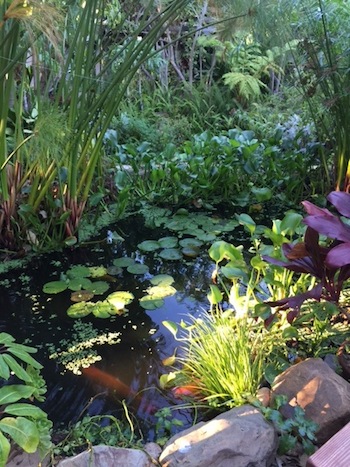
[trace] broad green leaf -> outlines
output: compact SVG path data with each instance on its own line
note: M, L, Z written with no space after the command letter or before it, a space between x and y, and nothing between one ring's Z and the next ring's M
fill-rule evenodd
M212 305L216 305L220 303L222 301L223 295L219 288L215 285L210 285L210 291L207 295L207 297L209 301Z
M78 277L71 279L68 284L68 288L73 291L79 291L83 289L88 289L91 285L92 284L91 280L85 277Z
M37 449L39 442L39 433L34 422L22 417L5 417L0 420L0 430L8 434L13 440L17 444L27 453L34 453Z
M146 274L149 270L148 266L144 264L138 263L136 263L132 265L127 267L127 271L132 274Z
M189 246L187 247L182 248L181 253L182 251L183 256L190 258L194 258L198 257L200 253L200 249L198 247L192 246L194 247Z
M223 259L232 260L241 259L242 255L238 248L229 243L225 241L220 240L213 243L209 250L209 255L216 263L220 263Z
M5 362L17 377L26 382L32 382L32 380L28 373L25 370L11 355L7 354L3 354L3 357Z
M107 296L106 300L118 310L120 310L124 309L124 307L132 302L135 296L131 293L126 291L117 291Z
M8 351L26 363L34 367L34 368L41 369L42 365L38 362L25 351L21 348L20 344L18 345L19 347L18 348L14 346L14 345L7 349Z
M98 318L109 318L113 314L115 309L113 305L107 301L99 301L101 302L96 302L94 308L93 306L92 313Z
M177 246L178 242L178 238L177 237L173 237L169 236L168 237L164 237L159 239L158 241L160 245L160 247L164 249L169 248L173 248Z
M92 302L80 302L74 304L69 307L67 311L67 315L72 318L81 318L86 316L90 314L93 310L95 304Z
M147 295L143 297L142 297L139 302L141 307L147 310L154 310L163 306L165 301L161 298L156 297L152 295Z
M183 258L182 254L181 254L180 250L172 248L168 248L170 249L165 249L160 252L159 251L159 255L162 259L169 260L179 260Z
M20 416L34 418L32 419L46 418L47 414L41 409L40 408L30 404L26 403L18 403L14 404L11 404L5 407L4 412L10 415Z
M148 252L151 252L161 248L160 243L157 241L151 240L147 240L142 242L137 245L140 250Z
M246 230L251 234L253 234L256 228L256 224L252 218L247 214L244 213L237 216L236 216L238 220L239 224L243 225Z
M193 247L200 247L204 244L203 243L202 241L195 238L184 238L179 241L180 246L184 247L182 248Z
M21 350L21 351L29 353L37 353L37 348L29 346L22 344L15 343L11 343L10 347L13 349Z
M0 354L0 378L2 378L6 380L8 380L10 376L10 370L8 366L5 362L3 357L4 356Z
M4 344L8 344L15 341L15 338L9 334L4 332L1 332L0 335L0 343Z
M171 333L175 338L176 340L178 330L178 326L175 322L169 321L162 321L162 323L167 330L171 332Z
M76 236L69 236L71 237L67 237L64 241L65 245L68 246L73 246L77 244L77 240L78 241Z
M77 266L72 266L67 272L67 277L71 278L69 279L78 278L89 277L90 275L90 271L89 267L80 265L75 265Z
M285 216L282 220L280 226L281 233L287 235L293 235L296 231L300 225L303 218L303 216L302 215L292 211L288 211L285 215Z
M96 282L91 282L89 286L85 287L86 290L91 292L95 295L101 295L105 293L109 288L109 284L107 282L101 281L94 281Z
M52 281L45 284L44 284L43 288L43 292L45 293L52 294L56 294L61 292L67 289L68 288L68 284L66 282L62 281Z
M0 431L0 467L4 467L6 466L11 447L9 440L5 437L3 433Z
M215 233L204 233L202 234L198 234L196 235L197 239L204 242L204 243L208 243L216 240L217 237Z
M136 261L132 258L126 257L120 257L122 258L118 258L113 261L113 265L119 267L127 267L134 264L135 262Z
M90 277L95 278L99 278L108 274L107 268L106 268L102 266L91 266L90 268L89 266L90 276Z
M27 385L7 385L0 388L0 405L4 405L15 402L19 401L21 399L27 399L32 396L33 392L34 392L35 388Z
M271 199L272 195L272 191L269 187L261 188L252 187L252 192L255 196L258 202L261 202L266 201Z
M155 299L156 298L162 298L173 295L176 293L176 289L170 285L165 285L161 284L161 285L150 287L147 291L149 295L153 295Z
M174 278L172 276L165 274L161 274L154 276L150 281L152 285L162 285L167 286L165 285L170 285L174 282Z

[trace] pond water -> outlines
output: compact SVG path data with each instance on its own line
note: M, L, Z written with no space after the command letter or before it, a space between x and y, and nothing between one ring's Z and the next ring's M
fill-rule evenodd
M145 254L136 246L142 241L170 234L163 230L146 229L140 219L133 219L123 226L121 233L126 240L111 244L105 242L38 256L22 269L12 271L0 276L0 330L12 334L17 342L35 346L39 352L33 356L44 365L42 374L47 384L46 402L40 406L45 410L57 429L77 420L82 413L91 415L104 414L118 415L121 407L120 400L124 399L132 412L141 423L143 434L147 440L154 440L154 412L160 408L180 404L181 400L175 398L172 392L161 390L159 384L159 376L170 371L161 361L173 354L178 344L161 322L168 320L178 322L182 319L189 321L189 315L197 316L208 308L207 294L211 275L214 266L207 253L209 245L204 245L200 256L194 259L167 262L152 252ZM71 291L66 290L55 295L42 293L43 285L49 281L58 280L61 273L75 265L110 267L115 259L124 256L132 257L150 267L147 274L131 274L124 269L115 276L116 282L110 282L108 291L96 300L101 300L111 292L122 290L133 292L135 298L128 308L127 314L106 319L97 318L92 315L78 319L67 316L67 310L71 304ZM64 366L59 359L51 358L54 351L65 351L71 347L75 336L82 332L86 335L84 352L93 354L92 366L81 374L75 374ZM154 310L146 310L141 307L138 300L150 285L150 279L157 274L170 274L174 280L175 294L165 298L163 306ZM191 424L193 413L189 410L180 410L173 415L183 421L185 427ZM115 343L107 342L112 334ZM99 238L104 239L107 232L102 232Z

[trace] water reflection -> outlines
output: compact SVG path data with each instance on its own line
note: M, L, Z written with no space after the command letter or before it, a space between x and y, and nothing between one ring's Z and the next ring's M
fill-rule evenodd
M185 262L165 262L153 254L147 255L137 251L136 245L143 240L152 238L153 231L136 232L128 237L124 243L116 245L105 244L94 249L87 247L36 257L24 270L11 272L0 278L0 307L1 311L0 330L12 334L18 342L35 346L39 350L35 357L45 366L42 373L48 388L46 400L42 406L56 426L76 421L84 410L90 415L105 414L117 414L120 409L119 401L125 399L130 408L144 424L147 430L146 439L153 439L154 411L159 408L179 403L170 393L162 391L159 386L159 376L169 370L162 365L162 360L172 354L178 345L171 334L162 324L163 320L180 321L190 314L196 317L206 306L206 296L212 265L206 254L201 258ZM90 315L80 320L83 324L92 326L96 334L120 333L120 342L110 345L106 344L95 346L99 359L91 366L97 371L78 375L74 374L54 359L50 359L53 345L61 350L71 342L74 332L74 320L67 316L66 311L71 304L69 290L53 296L45 294L41 290L46 281L57 280L62 272L78 264L110 267L116 257L135 256L149 266L150 273L142 276L133 275L124 270L111 285L106 295L117 290L127 290L135 294L135 301L128 306L129 314L108 319L98 319ZM150 284L148 279L157 274L168 274L173 276L177 293L173 296L165 298L163 307L152 311L144 311L137 302ZM190 412L182 410L177 416L189 425L192 416Z

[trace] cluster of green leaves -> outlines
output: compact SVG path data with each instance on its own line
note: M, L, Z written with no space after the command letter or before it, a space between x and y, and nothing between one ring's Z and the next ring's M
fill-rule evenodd
M110 415L105 415L85 416L66 431L61 434L65 438L54 447L53 452L54 456L72 456L92 447L99 445L103 445L126 448L140 448L142 439L141 436L137 440L135 434L135 427L125 406L124 405L125 417L121 418Z
M312 443L316 441L316 437L315 435L318 429L318 425L311 420L305 417L305 412L300 406L295 406L294 408L292 417L284 418L280 410L279 409L287 402L285 396L278 396L274 398L273 407L264 407L259 404L258 407L268 421L269 420L274 425L279 435L279 443L278 450L279 454L284 454L293 450L296 446L298 442L301 443L305 453L311 455L315 450L315 445Z
M48 420L47 415L44 411L29 402L36 400L42 403L46 389L45 382L40 375L41 366L30 354L37 352L35 348L16 343L12 336L3 332L0 336L0 379L2 383L0 390L0 466L5 467L11 448L10 440L28 453L38 452L42 459L46 455L51 447L51 434L52 422ZM26 369L21 365L26 363Z

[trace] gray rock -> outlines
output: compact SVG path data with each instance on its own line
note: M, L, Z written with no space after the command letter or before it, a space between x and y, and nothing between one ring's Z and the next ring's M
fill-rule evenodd
M327 365L322 359L316 358L310 358L291 367L277 377L274 382L272 388L272 397L279 395L286 395L288 403L281 412L288 416L288 411L291 415L294 407L298 405L305 410L305 416L318 424L319 428L316 434L318 443L323 444L329 439L347 423L350 421L350 384Z
M202 422L172 437L166 445L159 459L160 464L165 467L185 466L192 467L269 467L275 457L277 446L277 435L273 427L268 423L257 409L248 405L232 409L218 416L206 423Z
M151 458L148 454L141 450L136 449L120 448L100 445L92 448L91 452L85 451L78 455L60 461L57 467L150 467L155 466Z

